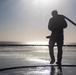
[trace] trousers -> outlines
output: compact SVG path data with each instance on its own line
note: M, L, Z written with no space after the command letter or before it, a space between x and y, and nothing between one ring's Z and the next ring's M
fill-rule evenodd
M51 61L55 61L54 50L54 46L56 42L57 44L57 51L58 49L57 56L57 62L60 63L61 63L62 59L63 50L62 49L63 43L63 39L60 37L61 38L57 37L51 37L49 41L49 52L51 60Z

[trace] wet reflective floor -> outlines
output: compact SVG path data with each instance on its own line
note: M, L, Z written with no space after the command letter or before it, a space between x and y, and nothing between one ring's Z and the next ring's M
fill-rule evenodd
M76 75L76 54L75 50L76 48L71 49L72 50L74 49L74 52L71 52L67 51L69 52L64 52L63 56L62 65L64 66L61 66L62 70L62 72L59 71L58 67L54 62L54 66L52 66L49 64L50 60L49 56L48 51L44 50L46 51L36 50L32 51L32 50L24 52L18 51L20 52L14 52L16 51L12 52L14 51L8 52L12 49L13 50L12 48L9 48L9 51L0 52L0 75ZM20 51L22 48L20 49L19 47ZM74 66L69 66L72 65ZM8 50L7 48L6 50ZM56 54L55 55L56 57Z
M7 70L0 72L0 75L75 75L76 73L76 67L62 67L62 73L58 71L60 70L57 69L57 67L53 67L49 66L50 67L42 67L30 68L16 69L11 70Z

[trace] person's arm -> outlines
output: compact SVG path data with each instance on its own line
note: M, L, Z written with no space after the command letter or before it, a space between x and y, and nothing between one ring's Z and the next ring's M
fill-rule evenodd
M48 39L52 36L50 35L45 37L47 38Z
M63 17L72 23L72 24L76 26L76 23L75 23L71 20L65 16Z

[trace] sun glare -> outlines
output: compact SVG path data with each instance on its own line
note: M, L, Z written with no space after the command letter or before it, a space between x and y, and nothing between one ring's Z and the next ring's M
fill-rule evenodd
M33 41L26 43L29 44L33 44L36 45L34 44L41 45L47 45L49 43L46 41Z
M47 4L53 4L53 5L58 3L60 1L58 0L34 0L34 3L38 4L36 3Z
M54 3L58 2L58 0L39 0L44 3L48 3L49 2Z

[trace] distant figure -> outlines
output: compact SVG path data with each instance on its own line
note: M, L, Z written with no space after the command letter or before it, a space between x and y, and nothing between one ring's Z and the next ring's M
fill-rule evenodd
M49 43L49 51L50 57L51 59L50 64L53 64L55 62L54 51L53 49L55 44L56 42L57 44L58 51L57 56L57 62L56 63L60 65L61 65L62 57L62 52L63 54L62 50L63 42L64 38L63 31L66 27L67 29L67 22L64 20L66 19L76 26L76 24L72 21L63 15L58 14L57 10L56 10L52 11L51 15L52 13L52 18L50 18L48 26L48 29L52 32L51 36L47 36L46 38L50 38Z

